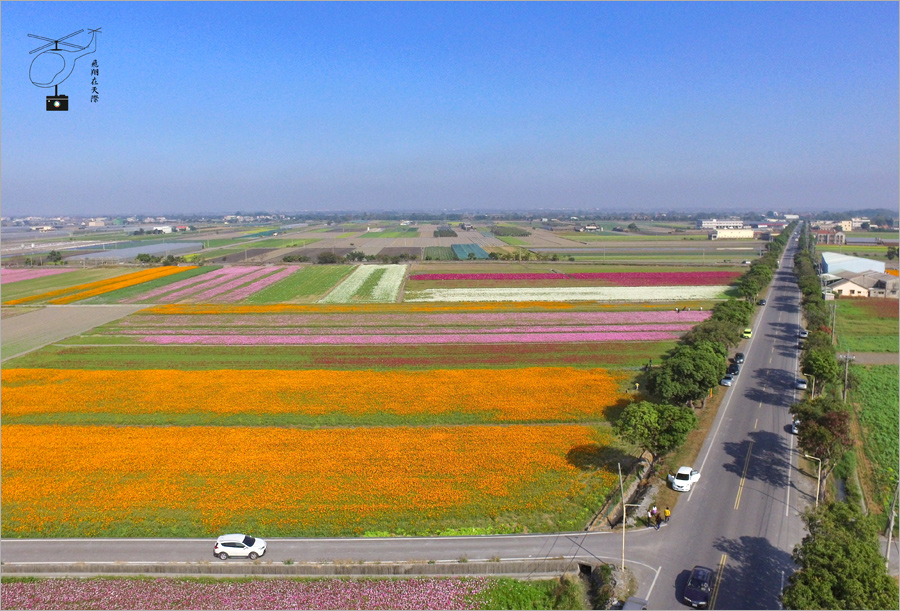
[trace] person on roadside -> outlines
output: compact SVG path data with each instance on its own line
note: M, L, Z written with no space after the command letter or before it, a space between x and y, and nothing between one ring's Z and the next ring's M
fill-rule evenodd
M670 507L666 507L664 511L664 523L668 523L670 518L671 512L669 508Z
M648 527L652 527L653 525L653 517L652 513L650 509L648 509L647 514L647 523Z
M661 525L663 521L662 515L658 513L656 516L655 524L656 528L656 530L659 530Z
M657 506L655 505L653 505L651 510L652 516L654 516L655 517L658 513Z

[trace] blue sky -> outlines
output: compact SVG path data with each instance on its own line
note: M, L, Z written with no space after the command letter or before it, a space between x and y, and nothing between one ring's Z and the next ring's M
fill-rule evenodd
M509 209L573 207L611 211L897 209L900 160L898 3L373 3L2 3L2 121L0 159L3 216L38 214L229 213L235 211ZM97 52L81 58L58 92L69 95L69 112L46 112L45 97L53 91L33 86L28 73L41 41L26 35L53 37L100 26ZM90 103L90 62L97 59L99 102ZM67 41L88 44L87 31Z

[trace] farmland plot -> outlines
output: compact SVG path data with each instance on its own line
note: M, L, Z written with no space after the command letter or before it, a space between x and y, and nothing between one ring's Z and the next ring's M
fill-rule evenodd
M396 301L406 271L407 265L359 265L351 275L325 297L321 299L319 303L385 302Z

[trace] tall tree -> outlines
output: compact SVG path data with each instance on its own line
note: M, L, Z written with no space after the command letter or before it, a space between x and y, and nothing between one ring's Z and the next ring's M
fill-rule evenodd
M792 557L800 569L790 576L788 584L782 592L782 602L785 609L896 609L898 602L898 585L886 572L884 561L880 554L876 525L871 517L864 516L855 505L846 503L833 503L808 511L803 517L809 533L794 550Z
M615 426L615 432L623 439L639 447L651 455L651 464L655 464L660 457L683 444L689 432L697 426L697 418L692 409L665 404L656 404L646 401L642 401L626 406Z

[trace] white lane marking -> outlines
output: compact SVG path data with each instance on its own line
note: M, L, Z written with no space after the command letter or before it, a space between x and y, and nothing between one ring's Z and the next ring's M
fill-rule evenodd
M661 571L661 566L660 566L656 569L656 573L652 582L649 590L647 594L646 598L649 599L656 582L660 571Z

